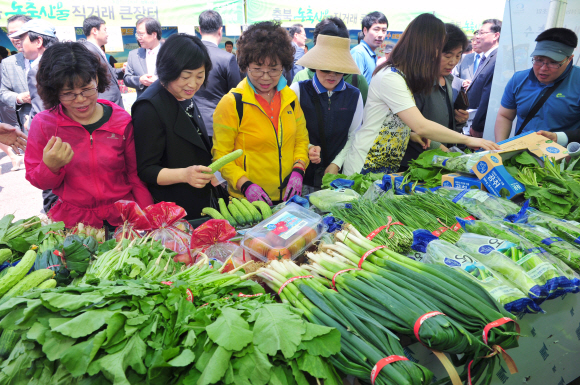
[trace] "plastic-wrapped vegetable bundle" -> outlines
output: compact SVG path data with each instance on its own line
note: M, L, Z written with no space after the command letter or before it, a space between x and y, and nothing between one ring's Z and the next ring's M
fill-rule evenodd
M436 191L437 194L463 207L468 212L479 219L490 221L493 220L503 220L506 216L516 214L520 211L520 207L512 202L506 199L494 196L484 191L472 189L461 190L445 188L441 188Z
M485 151L469 154L464 155L457 157L451 157L435 155L432 160L432 164L439 167L452 171L464 173L468 173L473 174L472 168L481 158L487 154L491 153L493 151Z
M514 230L526 238L533 242L536 246L545 248L547 251L561 260L576 271L580 271L580 250L571 244L567 242L549 230L543 227L530 224L523 224L506 222L505 225Z
M549 230L574 246L580 249L580 227L572 222L557 218L548 214L546 214L534 209L528 209L527 216L528 224L531 224L541 226Z
M506 281L511 282L525 293L538 304L548 297L549 291L546 278L553 276L557 278L556 268L546 261L542 260L533 253L526 253L515 244L495 238L469 233L464 233L456 244L456 246L473 256L478 260L501 275Z
M548 291L548 299L557 297L566 293L579 291L580 280L577 274L563 262L515 230L507 226L508 222L496 221L483 221L463 220L457 219L467 232L481 235L507 241L516 246L508 249L505 254L517 263L521 265L525 270L531 271L536 280L543 282ZM541 265L547 261L555 270L550 269L548 265Z
M471 255L458 247L446 241L439 239L426 230L418 230L414 232L414 242L412 248L417 251L425 253L422 262L426 263L446 266L457 270L468 276L484 288L497 301L508 311L514 314L523 313L531 313L542 312L542 310L533 300L529 298L519 289L483 264Z

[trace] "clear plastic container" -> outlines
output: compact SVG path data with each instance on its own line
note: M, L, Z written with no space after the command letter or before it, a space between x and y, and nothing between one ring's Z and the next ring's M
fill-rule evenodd
M303 252L322 236L325 230L321 216L294 203L290 203L278 212L260 223L246 233L242 241L241 246L256 259L263 261L289 259L293 260L300 256Z

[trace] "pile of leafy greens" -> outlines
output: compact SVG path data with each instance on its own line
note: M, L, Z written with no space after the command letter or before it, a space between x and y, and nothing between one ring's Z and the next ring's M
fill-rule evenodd
M185 284L181 282L166 285L134 280L102 283L98 286L64 287L44 291L33 290L21 297L14 297L0 307L0 325L5 331L14 330L20 337L9 358L0 365L0 384L157 384L161 385L178 384L308 384L312 377L323 379L325 384L340 384L338 376L327 358L340 351L340 334L336 329L307 323L299 312L288 305L276 303L269 295L222 298L196 308Z
M364 195L374 182L383 178L384 174L380 173L376 173L360 174L356 173L349 176L342 174L330 174L328 173L323 176L322 181L322 189L329 189L331 188L330 184L337 179L343 179L350 180L354 181L354 185L351 188L359 194Z
M3 217L0 221L0 248L7 247L13 251L22 254L29 250L34 245L39 245L47 236L49 232L53 231L64 230L64 222L57 222L46 225L42 225L39 217L33 217L12 222L16 218L11 213Z
M434 156L443 156L452 158L464 155L459 152L446 152L440 149L426 150L415 159L410 161L408 170L404 173L405 177L404 183L411 182L424 182L424 187L430 188L433 187L441 186L441 181L442 175L449 173L449 172L433 164L433 160Z

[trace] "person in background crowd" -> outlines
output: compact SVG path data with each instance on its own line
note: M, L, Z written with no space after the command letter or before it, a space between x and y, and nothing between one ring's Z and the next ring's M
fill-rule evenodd
M30 68L30 62L24 58L22 44L21 40L16 38L9 38L12 43L18 52L5 59L1 64L2 68L2 76L0 86L0 102L12 110L10 114L2 116L3 122L19 127L22 131L24 128L24 124L31 108L31 103L27 82L27 73ZM24 24L33 19L27 15L22 15L19 14L9 17L7 26L8 36L18 31ZM20 161L14 154L8 154L11 158L14 168L18 170ZM0 146L0 149L6 150Z
M222 38L223 28L222 18L218 12L212 10L208 10L201 13L199 17L199 25L203 43L207 49L212 63L212 67L207 80L206 85L202 86L195 96L194 99L198 106L208 134L211 143L213 135L213 114L219 101L233 88L235 88L241 80L240 71L236 58L233 54L225 52L217 47Z
M466 56L467 55L472 53L473 52L473 48L472 43L473 42L469 41L468 45L464 52L463 51L462 57Z
M155 19L148 17L137 20L135 36L140 45L140 48L130 51L127 60L127 65L123 79L125 86L136 89L138 98L153 82L157 81L156 68L156 60L161 46L160 42L161 38L162 30L160 23Z
M9 55L10 57L10 53L6 47L0 46L0 63L1 61L1 60L6 59Z
M351 53L361 73L366 79L369 86L371 82L371 78L376 67L377 57L375 51L383 42L386 36L388 25L388 21L385 15L380 12L371 12L364 17L362 21L362 32L364 36L363 40L358 45L351 49Z
M171 35L161 47L157 60L157 74L158 78L137 100L132 107L138 170L139 176L147 185L155 201L174 202L185 209L187 213L186 220L199 219L204 207L215 207L216 190L211 185L217 186L218 182L208 165L211 164L211 147L204 123L193 97L203 84L207 81L212 65L207 49L199 38L183 33Z
M306 54L307 53L309 49L307 45L305 45L304 48L304 53Z
M427 147L424 138L445 143L455 143L464 144L472 148L499 149L497 145L490 141L464 136L439 124L426 119L417 108L412 94L430 93L441 72L441 60L446 34L444 23L431 14L421 14L410 23L390 55L389 60L375 71L364 112L362 128L356 132L343 167L343 173L347 174L376 172L385 173L398 172L410 139Z
M296 73L297 73L305 68L295 63L305 54L304 48L306 41L306 33L302 24L294 24L289 30L290 37L292 38L292 45L295 50L293 67L291 76L290 81L291 82Z
M325 31L321 34L328 34L332 36L342 36L346 33L348 37L349 32L342 19L335 17L329 17L324 19L316 25L313 34L313 40L315 46L318 39L317 38L323 29ZM360 90L363 102L365 104L368 92L368 84L365 77L356 73L352 74L348 73L343 75L343 80L347 83L352 85ZM314 78L315 71L306 67L305 69L297 73L293 79L292 84L305 80Z
M462 80L452 75L452 71L461 59L463 50L468 44L467 37L459 27L449 23L445 24L446 38L441 57L438 77L431 90L413 94L416 106L425 119L439 124L457 132L462 132L462 128L469 116L466 110L454 110L454 103L462 87ZM406 168L409 161L418 157L425 149L421 144L410 141L402 161L400 171ZM437 148L441 146L440 142L432 141L430 148ZM444 146L442 150L448 150Z
M37 91L37 81L36 77L40 60L46 49L59 41L55 35L55 28L48 22L41 20L31 20L23 25L19 31L15 32L15 35L23 33L20 38L23 49L23 53L26 59L31 60L30 64L30 68L27 74L27 84L31 101L31 108L29 116L26 118L25 129L28 130L30 123L36 114L46 109L45 108L42 100ZM42 190L43 204L43 210L46 214L56 202L58 198L50 189Z
M310 53L299 60L299 64L316 71L312 80L304 80L298 83L293 83L291 88L296 94L303 110L310 141L309 156L310 164L306 170L304 178L304 194L308 194L321 188L323 175L328 173L337 174L342 167L351 143L354 132L359 128L362 121L364 107L360 91L343 80L343 73L358 74L359 70L350 53L350 41L347 29L337 29L335 23L329 23L320 32L315 46Z
M110 66L114 69L117 74L117 80L123 80L125 68L126 68L126 65L121 68L115 68L115 63L116 65L117 61L115 57L111 55L106 53L106 49L104 45L100 47L103 52L105 52L105 55Z
M469 109L476 109L475 115L470 127L470 135L481 138L485 127L486 118L492 85L493 78L501 30L502 22L497 19L488 19L483 22L482 26L477 35L477 45L479 50L481 50L481 58L474 73L473 78L467 89L467 93L469 101Z
M80 42L57 43L47 49L41 59L37 75L38 91L47 109L39 113L32 122L25 158L26 178L32 185L41 189L53 189L59 198L48 214L55 221L62 221L69 228L81 222L94 227L117 226L123 223L119 213L113 204L119 200L133 200L143 207L153 203L151 196L137 174L131 117L124 109L109 101L98 99L98 92L102 93L110 84L108 64L103 64L96 55Z
M104 88L102 93L99 94L98 98L108 100L122 107L123 107L122 97L119 86L117 82L117 71L110 66L105 54L100 47L107 44L108 38L107 28L105 22L102 18L95 16L90 16L83 21L83 31L86 37L86 40L81 40L80 43L85 45L89 50L98 57L100 62L105 65L110 74L108 78L110 84Z
M233 42L228 40L228 41L225 42L225 48L226 52L231 53L232 53L233 49Z
M452 74L462 80L462 87L467 88L470 84L473 77L481 61L481 57L482 51L481 51L477 42L477 36L478 30L475 34L471 41L472 52L463 56L461 61L453 70Z
M357 44L360 44L361 42L364 38L364 34L361 30L361 32L358 32L357 37Z
M495 125L495 141L502 141L508 138L511 132L513 121L517 115L516 133L538 132L565 147L570 142L580 142L580 68L573 64L573 53L578 44L578 37L572 30L564 28L552 28L540 33L536 39L537 44L531 55L533 65L531 69L516 72L506 85ZM546 92L551 92L545 101L533 115L528 117L533 112L533 108Z
M216 109L214 116L214 146L212 150L214 161L238 149L243 149L243 156L223 167L221 173L228 183L229 194L238 198L245 197L250 201L262 200L270 204L281 201L286 201L295 195L301 195L304 172L308 164L308 133L303 112L295 94L287 85L286 79L282 75L283 69L290 70L294 62L294 51L291 40L286 30L277 22L268 21L251 25L242 35L237 43L237 53L238 63L242 71L247 71L247 76L238 86L223 97Z

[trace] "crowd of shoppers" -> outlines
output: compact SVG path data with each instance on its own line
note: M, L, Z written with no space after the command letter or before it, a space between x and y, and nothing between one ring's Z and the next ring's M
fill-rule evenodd
M121 224L113 203L121 199L135 200L142 206L161 201L172 201L185 208L189 221L200 217L202 208L216 205L219 198L229 196L274 204L320 189L323 175L402 171L427 148L446 148L455 145L487 150L499 149L497 143L482 139L501 31L501 20L486 19L470 41L461 29L428 13L414 19L382 61L377 61L376 49L384 43L389 20L382 12L370 12L362 21L359 44L351 49L349 31L341 18L327 17L314 27L313 48L307 51L305 26L296 24L287 30L278 22L259 22L248 27L235 43L226 40L224 50L217 48L223 39L223 21L219 13L210 9L199 14L200 38L186 34L173 34L163 43L159 21L144 17L137 22L136 35L140 48L130 52L125 70L112 68L102 48L109 36L103 18L86 17L83 27L87 40L60 44L50 23L17 14L8 19L9 37L19 52L2 60L0 100L3 106L0 133L1 147L18 166L18 154L25 150L26 179L45 192L45 209L54 220L63 220L68 227L79 221L96 226ZM558 27L539 34L532 58L532 69L516 73L506 86L495 126L496 142L506 139L517 116L517 132L539 132L562 145L579 140L579 71L572 63L578 40L574 31ZM121 74L126 85L136 89L138 97L129 115L124 109L117 79ZM216 160L240 148L243 156L221 168L221 183L208 166ZM461 93L469 105L457 109L455 101Z

